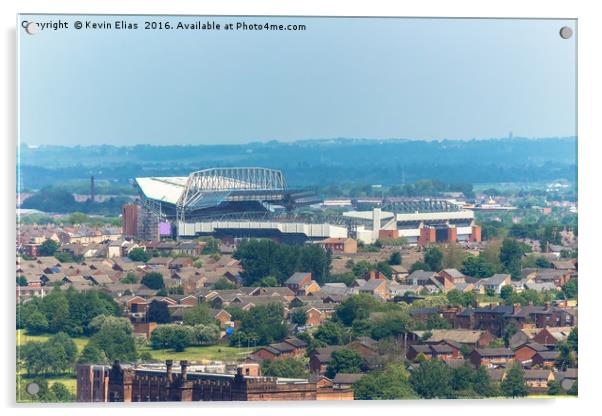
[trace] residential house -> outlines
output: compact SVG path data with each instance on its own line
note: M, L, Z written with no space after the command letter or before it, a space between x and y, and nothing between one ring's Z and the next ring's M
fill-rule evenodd
M502 286L511 285L511 278L510 274L495 274L488 278L482 279L475 284L475 290L479 293L486 293L490 291L496 294L500 294Z
M307 272L296 272L287 279L284 284L288 288L296 294L301 291L301 289L312 281L312 274Z
M444 341L452 341L458 344L464 344L471 347L483 347L490 344L495 338L489 331L483 330L453 329L434 329L430 330L411 331L407 335L407 339L409 343L422 343L435 344ZM430 333L430 337L423 341L423 336L428 333Z
M409 274L408 270L403 266L401 265L391 265L392 275L392 279L398 282L405 282L407 277Z
M380 298L384 300L388 300L390 296L387 286L387 281L379 279L374 279L366 281L362 286L358 288L358 294L366 294Z
M343 389L349 389L365 375L365 373L337 373L333 380L334 388Z
M327 238L327 239L319 241L316 243L320 246L326 251L330 251L333 253L346 253L353 254L357 253L358 246L357 241L352 238Z
M334 345L335 346L320 347L315 349L309 356L309 367L311 373L324 374L332 358L332 353L340 350L344 348L344 346Z
M514 349L515 353L515 360L521 363L531 363L535 355L540 352L546 351L549 349L542 345L535 342L528 342Z
M551 370L547 369L525 369L524 372L524 379L529 390L531 394L536 393L540 393L547 392L548 387L548 383L555 380L554 374Z
M566 341L573 327L547 327L542 329L533 337L533 341L546 346L553 348L557 343Z
M559 356L560 352L556 350L549 350L545 349L547 350L540 351L533 355L532 360L532 367L539 367L543 368L544 367L553 368L556 360Z
M508 348L475 348L469 355L470 362L476 367L480 366L489 367L504 367L514 359L514 352Z

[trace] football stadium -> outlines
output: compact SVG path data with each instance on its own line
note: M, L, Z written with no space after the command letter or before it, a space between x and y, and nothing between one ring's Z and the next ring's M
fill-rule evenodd
M139 238L154 239L169 235L179 238L192 238L205 235L236 238L267 237L295 242L332 237L347 237L348 231L343 219L326 222L295 215L295 208L318 202L311 192L288 189L283 173L278 170L256 167L236 167L232 168L211 168L190 173L187 177L140 177L135 179L135 186L140 196L140 209L129 215L124 212L124 222L137 223L130 228L136 229Z
M392 198L382 201L379 206L367 211L349 211L329 216L323 215L319 209L300 212L299 208L317 204L321 202L313 192L288 188L283 173L279 170L257 167L237 167L233 168L213 168L196 171L182 177L137 177L134 182L139 195L138 204L124 207L124 234L148 240L157 240L163 238L187 239L211 235L226 240L250 238L270 238L289 243L299 244L331 238L355 238L366 243L372 243L379 239L404 237L409 244L425 245L438 242L480 242L480 229L474 222L474 212L447 200L432 199Z

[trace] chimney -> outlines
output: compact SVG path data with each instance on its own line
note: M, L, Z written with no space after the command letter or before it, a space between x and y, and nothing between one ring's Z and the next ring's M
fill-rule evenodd
M185 381L187 377L187 371L188 361L186 360L180 360L181 372L181 376L183 381Z
M94 176L91 176L91 180L90 195L90 200L91 202L95 202L95 181Z
M547 311L548 311L551 309L551 305L550 302L546 302L544 306L544 310Z
M172 380L172 376L173 360L169 359L165 361L166 367L166 376L168 381L171 382Z
M521 309L521 305L517 303L518 304L513 304L513 314L517 314Z

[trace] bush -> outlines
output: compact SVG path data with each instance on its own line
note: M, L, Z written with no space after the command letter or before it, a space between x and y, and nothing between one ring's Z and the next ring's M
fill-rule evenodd
M139 262L143 262L145 263L151 259L152 255L144 249L142 248L135 248L131 250L130 250L127 257L133 261Z
M266 376L289 378L307 378L309 373L307 364L302 359L294 358L283 358L285 359L271 360L264 360L261 364L262 374Z

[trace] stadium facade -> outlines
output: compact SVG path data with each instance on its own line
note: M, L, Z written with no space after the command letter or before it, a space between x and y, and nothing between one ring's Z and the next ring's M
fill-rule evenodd
M302 243L330 238L343 238L352 237L367 243L372 243L378 239L405 237L410 244L422 245L448 241L480 241L480 228L475 225L473 212L447 200L431 199L394 199L386 201L384 205L367 211L349 211L339 215L327 217L318 213L299 215L297 208L319 202L312 193L288 189L282 171L256 167L240 167L236 168L213 168L193 172L186 177L140 177L135 179L135 186L140 196L137 206L124 206L124 233L146 240L155 240L166 237L187 239L211 235L227 240L234 240L242 238L271 238L288 243Z
M169 235L179 238L191 238L208 235L234 238L268 237L290 242L303 242L309 240L318 240L330 237L348 237L348 227L341 221L326 221L294 214L295 208L317 202L311 193L288 189L284 176L280 170L255 167L236 168L214 168L193 172L187 177L143 177L135 179L135 185L140 195L139 214L136 219L137 236L144 239L155 239Z

